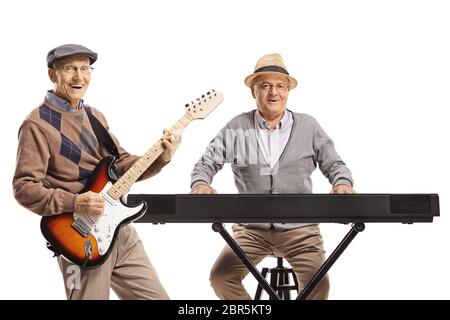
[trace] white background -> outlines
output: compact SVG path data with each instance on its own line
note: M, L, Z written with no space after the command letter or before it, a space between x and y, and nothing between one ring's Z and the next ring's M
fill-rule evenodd
M300 86L290 93L288 107L294 111L309 113L315 117L335 142L337 150L353 172L356 191L363 193L440 193L441 216L431 224L368 224L331 270L331 299L448 299L449 275L449 167L450 49L450 7L447 1L219 1L75 1L1 1L0 8L1 115L2 153L1 167L0 299L65 299L61 274L39 231L39 217L18 205L12 195L11 183L14 170L18 128L26 115L43 100L45 91L50 88L45 61L47 51L60 44L80 43L100 53L85 101L99 108L106 115L112 130L130 152L141 155L159 138L164 127L170 127L184 112L184 104L213 87L225 93L225 102L206 119L192 123L184 132L183 142L171 164L157 176L134 186L132 192L153 193L188 193L191 169L217 131L233 116L253 108L255 104L242 80L252 72L257 59L264 54L274 52L282 53L291 74L298 79ZM209 270L225 241L206 224L167 224L162 226L136 225L138 231L168 293L174 299L217 299L208 282ZM334 224L321 224L326 249L329 254L346 233L349 226ZM216 177L213 186L221 193L236 193L229 167L225 167ZM330 187L324 177L316 171L313 177L315 193L327 193ZM249 277L244 281L250 293L254 294L255 280ZM274 265L276 261L267 259L261 264Z

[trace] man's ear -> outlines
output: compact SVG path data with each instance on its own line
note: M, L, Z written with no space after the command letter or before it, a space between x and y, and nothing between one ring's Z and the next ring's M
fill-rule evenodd
M256 95L253 83L251 86L251 92L254 99L256 99Z
M56 78L56 73L55 69L51 68L48 68L48 75L50 79L53 83L55 83L57 79Z

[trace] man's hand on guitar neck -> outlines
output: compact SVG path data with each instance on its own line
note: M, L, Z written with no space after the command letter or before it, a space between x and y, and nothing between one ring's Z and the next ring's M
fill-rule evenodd
M98 216L102 214L104 206L104 198L100 194L90 191L76 195L75 206L75 212L91 216Z
M163 132L163 136L161 139L161 141L165 149L161 155L162 160L166 162L169 162L172 158L179 145L181 141L181 133L173 132L173 133L166 129L164 129Z

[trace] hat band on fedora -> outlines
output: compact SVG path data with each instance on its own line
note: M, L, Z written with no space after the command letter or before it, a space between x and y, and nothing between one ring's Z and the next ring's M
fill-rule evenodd
M254 73L265 72L275 72L282 73L288 75L290 75L289 74L286 69L283 68L278 66L264 66L266 67L262 67L254 71Z

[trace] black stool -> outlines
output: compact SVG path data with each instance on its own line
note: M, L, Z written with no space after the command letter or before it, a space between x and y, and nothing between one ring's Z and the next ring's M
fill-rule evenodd
M271 287L275 290L280 299L285 300L290 300L290 291L295 290L298 294L298 282L295 274L292 268L287 268L283 266L283 258L277 256L277 266L274 268L263 268L261 273L264 278L266 278L267 273L270 273L270 283ZM262 286L258 282L258 285L255 296L254 300L261 300L262 290L263 290ZM291 273L295 285L290 284L289 275Z

